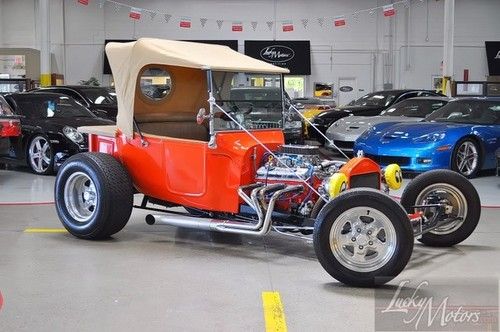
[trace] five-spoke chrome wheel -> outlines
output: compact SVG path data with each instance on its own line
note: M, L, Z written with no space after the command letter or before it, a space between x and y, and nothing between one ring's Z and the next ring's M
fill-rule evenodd
M46 137L40 136L36 136L30 143L28 150L28 159L29 165L34 172L40 174L46 174L50 172L52 167L52 152L51 148L50 143Z
M368 272L376 270L385 265L393 256L397 241L396 232L392 224L386 215L375 209L363 206L350 209L341 214L331 229L330 234L330 246L333 254L340 263L349 269L360 272Z
M464 140L458 147L455 154L455 164L456 170L465 176L471 176L475 172L479 165L479 155L477 146L473 142L469 140Z
M87 223L92 217L97 209L98 199L98 193L92 180L89 176L82 172L75 172L69 176L65 184L64 191L64 200L66 203L66 209L73 219L81 223Z

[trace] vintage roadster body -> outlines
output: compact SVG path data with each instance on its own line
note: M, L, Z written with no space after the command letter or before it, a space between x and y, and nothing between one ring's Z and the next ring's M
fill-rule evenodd
M401 272L411 256L415 236L428 245L446 246L456 244L469 236L479 220L480 206L477 193L466 179L452 172L438 171L421 175L408 186L400 205L386 194L390 188L400 188L402 177L399 167L393 164L383 170L370 159L359 157L343 162L324 159L316 147L284 144L282 127L285 119L294 108L284 109L283 95L258 100L258 114L279 113L282 119L269 126L256 114L256 100L230 92L246 86L255 88L282 87L282 75L288 71L246 56L221 46L154 39L141 39L131 43L108 43L106 50L114 76L118 103L117 126L80 127L80 131L89 133L89 152L72 157L63 166L57 175L55 193L57 212L63 224L71 234L84 239L102 239L117 233L126 225L133 207L133 193L145 195L138 208L152 210L145 222L201 229L209 231L262 236L272 231L299 237L313 236L314 247L321 265L335 278L350 285L369 286L383 284ZM175 207L184 207L186 213L179 212Z

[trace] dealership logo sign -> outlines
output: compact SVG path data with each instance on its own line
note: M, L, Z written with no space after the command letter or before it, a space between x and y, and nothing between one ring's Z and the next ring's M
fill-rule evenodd
M269 46L262 49L260 53L261 58L269 62L286 62L291 60L295 57L295 52L290 48L286 46L278 45L272 45L274 46Z
M500 59L500 50L499 50L496 55L494 59L498 59L496 60Z

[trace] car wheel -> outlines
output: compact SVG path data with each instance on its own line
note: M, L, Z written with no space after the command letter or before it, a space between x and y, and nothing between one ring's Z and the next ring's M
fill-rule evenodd
M28 165L33 173L43 175L47 175L53 173L54 160L52 147L49 140L46 136L42 135L35 135L31 140L27 146L27 153L26 151L27 161Z
M480 169L481 157L480 147L478 145L475 141L468 138L466 138L459 141L456 146L453 152L452 157L452 169L457 172L469 178L475 177Z
M124 167L111 155L100 153L82 153L71 157L65 162L57 174L55 186L55 202L58 215L65 228L73 235L80 238L95 240L106 238L120 231L127 223L131 214L133 203L133 187L130 177Z
M414 240L413 233L408 217L402 206L391 198L376 190L370 189L352 189L341 194L326 204L316 219L314 231L314 248L319 261L326 271L334 278L348 285L364 287L370 287L384 284L399 274L405 267L412 253Z
M443 225L423 235L417 240L429 246L444 247L452 246L461 242L468 238L472 234L478 223L480 218L481 208L479 196L473 185L463 176L455 172L448 170L433 170L419 175L412 180L407 186L404 191L401 198L401 203L408 213L415 213L413 206L418 205L426 205L429 199L435 201L444 202L452 207L446 217L461 218L449 223ZM426 216L431 217L436 210L435 208L420 209Z

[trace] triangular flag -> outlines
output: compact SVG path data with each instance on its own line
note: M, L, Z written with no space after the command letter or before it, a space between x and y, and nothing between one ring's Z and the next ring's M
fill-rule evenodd
M256 30L258 23L257 21L252 21L251 24L251 26L254 32Z
M232 26L231 30L234 32L242 32L243 30L243 26L242 22L232 22Z
M78 0L78 3L86 6L89 4L89 0Z
M317 21L319 26L322 28L324 24L324 20L326 19L322 18L318 18Z
M385 17L390 17L395 15L395 9L393 4L389 4L391 5L387 5L383 6L383 13Z
M191 19L189 18L184 17L180 19L179 27L184 28L191 28Z
M266 23L269 30L272 30L274 23L273 21L267 21Z
M341 27L346 25L346 19L344 15L340 16L338 16L334 18L334 26L337 27Z
M171 19L172 15L168 14L164 14L164 17L165 23L169 23L170 19Z
M304 28L307 29L308 24L309 20L307 19L301 19L301 22Z
M200 24L202 28L204 28L207 22L207 18L200 18Z
M117 14L120 10L121 4L117 3L115 3L114 6L114 10Z
M220 20L216 20L216 22L219 30L220 29L221 29L223 24L223 20L219 19Z
M129 14L129 17L133 19L138 20L141 18L141 13L142 9L134 7L131 7Z
M157 13L153 11L149 11L149 15L151 20L154 20L155 16L156 18Z

